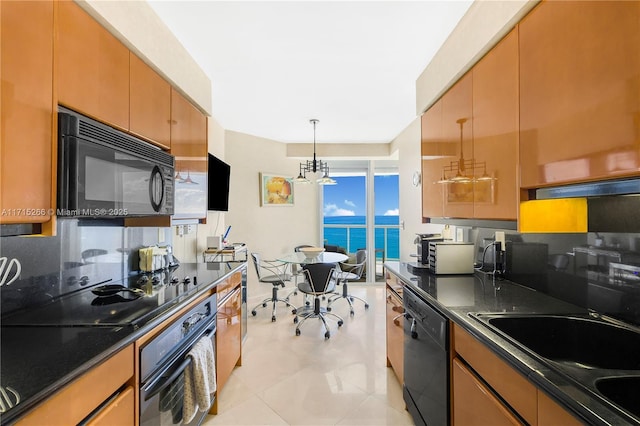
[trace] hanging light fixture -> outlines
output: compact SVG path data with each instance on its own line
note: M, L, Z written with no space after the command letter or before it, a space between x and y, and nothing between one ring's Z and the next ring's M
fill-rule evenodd
M323 177L317 178L316 183L323 185L335 185L337 182L329 176L329 168L327 163L316 159L316 124L320 121L317 119L311 119L310 122L313 126L313 161L308 160L304 163L300 163L300 172L295 181L299 183L310 183L310 181L305 174L309 173L321 173Z

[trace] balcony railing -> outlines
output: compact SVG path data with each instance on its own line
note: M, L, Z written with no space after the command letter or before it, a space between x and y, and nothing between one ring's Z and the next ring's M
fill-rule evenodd
M366 247L366 225L362 224L328 224L324 223L324 238L326 244L344 247L348 253L353 253L359 249ZM400 225L374 225L376 256L386 260L399 260L399 237Z

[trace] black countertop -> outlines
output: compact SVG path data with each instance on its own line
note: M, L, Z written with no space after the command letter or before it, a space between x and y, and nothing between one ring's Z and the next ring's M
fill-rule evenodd
M478 272L472 275L438 276L408 268L408 263L389 261L384 263L386 269L401 278L402 281L444 315L481 341L538 387L547 392L561 405L588 424L601 425L615 425L638 424L620 413L615 406L603 401L580 388L558 370L551 367L542 360L521 349L491 330L469 314L476 312L501 312L553 314L588 314L585 309L565 302L529 288L506 280L497 280L491 275Z
M246 262L228 262L226 263L192 264L180 264L185 274L192 277L197 276L198 285L180 297L177 303L171 303L159 310L143 324L134 326L111 327L50 327L4 326L0 329L0 382L2 387L16 390L20 396L20 402L1 415L1 424L10 424L58 390L145 334L202 294L215 287L218 283L231 274L246 266Z

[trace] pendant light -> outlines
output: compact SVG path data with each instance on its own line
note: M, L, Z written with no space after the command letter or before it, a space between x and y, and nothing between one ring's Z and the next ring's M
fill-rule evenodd
M316 152L316 126L319 121L318 119L310 119L310 122L313 126L313 160L307 160L306 162L300 163L300 172L297 178L295 178L295 182L300 183L308 183L312 182L306 177L307 173L321 173L322 177L318 178L316 182L321 185L334 185L338 183L329 176L329 167L327 163L317 159Z

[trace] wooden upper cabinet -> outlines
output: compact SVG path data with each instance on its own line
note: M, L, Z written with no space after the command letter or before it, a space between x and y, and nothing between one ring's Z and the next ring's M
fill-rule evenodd
M442 217L443 213L444 193L443 185L438 183L442 175L442 166L450 160L443 160L443 157L454 153L448 145L443 142L442 135L442 101L438 100L435 104L428 109L421 117L421 144L422 166L422 216L425 218Z
M2 213L0 223L41 223L50 220L49 210L54 206L52 196L55 176L52 167L52 156L54 116L53 84L54 2L1 1L0 6L1 98L0 117L0 209Z
M473 133L472 84L473 80L472 73L468 72L449 89L442 98L442 135L443 141L451 150L455 149L455 156L447 158L443 170L448 179L461 177L465 180L442 184L444 191L444 217L461 218L473 218L474 187L473 182L474 170L470 165L474 161Z
M518 67L518 33L515 29L496 45L473 69L473 150L475 163L474 202L474 217L480 219L517 220L518 184L517 173L519 130Z
M208 169L207 156L208 151L207 142L207 118L181 94L172 88L171 93L171 154L175 156L176 162L175 211L173 217L179 219L194 219L205 218L207 213L207 173Z
M73 1L62 1L58 3L58 39L57 60L58 102L72 109L124 130L129 130L129 50L118 40Z
M206 116L203 114L176 90L172 87L171 92L171 151L173 155L183 157L205 160L204 164L200 163L195 163L190 167L195 171L202 172L206 172L207 166L206 162L207 152L207 125Z
M166 80L134 54L130 52L130 131L135 134L165 149L169 149L171 144L171 86Z
M640 164L640 1L549 1L543 2L524 18L519 25L520 69L520 142L521 186L527 188L549 185L639 175Z

